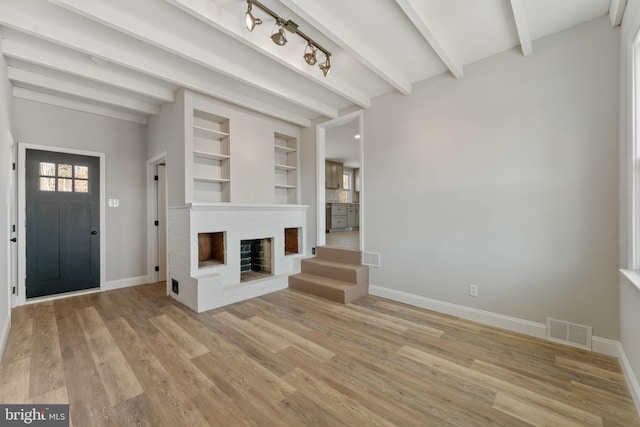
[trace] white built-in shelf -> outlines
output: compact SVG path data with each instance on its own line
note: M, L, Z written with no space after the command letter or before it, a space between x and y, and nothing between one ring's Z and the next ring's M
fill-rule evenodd
M276 164L275 167L275 169L286 170L290 171L291 170L296 170L296 168L295 166L283 165Z
M194 181L202 182L219 183L226 183L230 182L230 180L225 178L221 178L201 177L193 177Z
M210 159L217 160L226 160L230 158L230 156L228 155L216 153L199 151L194 151L193 154L197 157Z
M214 138L218 139L223 138L229 136L229 133L205 127L193 125L194 134L197 136L207 138Z
M275 188L288 189L294 189L297 187L294 185L277 184L276 183Z
M294 148L289 147L281 145L274 145L274 147L276 151L291 152L296 152L296 149Z

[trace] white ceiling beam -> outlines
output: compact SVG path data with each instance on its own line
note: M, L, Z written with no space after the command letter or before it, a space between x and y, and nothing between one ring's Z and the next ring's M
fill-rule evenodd
M151 103L116 94L110 91L91 87L68 81L54 77L44 75L13 67L8 67L8 76L11 81L15 83L20 83L40 88L99 102L145 114L159 114L159 106Z
M189 64L185 63L170 68L152 52L141 53L131 46L121 47L87 31L83 31L70 25L64 26L54 24L52 20L41 17L32 11L26 12L17 8L13 5L4 4L0 16L0 25L41 38L48 41L83 53L101 58L113 63L176 85L190 89L257 112L308 128L311 124L311 119L275 106L267 102L257 100L221 85L201 73L189 70Z
M216 54L215 49L205 48L203 45L186 40L171 32L153 25L144 20L122 11L106 2L97 0L49 0L50 2L61 6L73 12L90 19L149 44L231 78L289 102L330 118L338 117L338 109L318 100L314 97L295 89L290 85L280 83L268 78L251 68L242 66Z
M423 16L418 13L412 0L395 0L397 3L419 32L440 58L454 76L459 79L463 77L463 65L453 58L449 49L445 48L442 42L433 32Z
M620 25L622 21L627 2L627 0L611 0L610 5L609 12L609 16L612 27L616 27Z
M243 16L236 16L218 6L209 0L165 0L170 4L242 43L304 77L363 108L368 108L372 105L370 97L355 88L350 84L338 79L334 73L329 79L321 76L316 69L300 62L294 62L286 60L281 53L281 49L269 40L262 42L248 36L242 20Z
M61 97L55 95L39 92L24 88L18 87L13 87L13 97L65 108L73 110L132 122L144 125L146 125L148 121L146 116L139 115L92 104Z
M3 54L7 57L19 60L86 79L135 93L163 102L173 102L175 98L173 91L151 82L145 78L128 75L103 65L95 64L88 60L84 61L70 56L63 57L43 47L28 44L21 41L16 41L9 39L4 39L2 46Z
M511 0L511 4L515 20L517 30L522 50L523 56L527 56L531 55L533 51L532 46L532 41L528 18L526 9L525 0Z
M396 67L380 54L352 30L341 24L339 20L328 14L318 1L311 0L279 0L283 4L335 43L392 86L406 96L412 92L411 81Z

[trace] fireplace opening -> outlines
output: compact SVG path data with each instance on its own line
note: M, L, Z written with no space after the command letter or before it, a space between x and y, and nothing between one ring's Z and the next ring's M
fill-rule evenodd
M198 233L198 268L204 268L224 264L225 262L225 243L224 232L212 232L208 233Z
M262 278L272 275L272 238L242 240L240 249L241 251L241 282L245 282Z

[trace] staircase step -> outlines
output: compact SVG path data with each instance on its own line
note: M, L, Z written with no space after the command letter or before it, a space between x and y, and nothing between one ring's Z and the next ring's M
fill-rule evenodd
M357 250L337 247L329 246L320 246L316 248L316 257L318 258L344 263L361 265L361 251Z
M358 264L347 264L342 262L338 262L316 257L312 258L303 259L301 263L301 272L351 283L368 283L368 267Z
M289 277L289 287L327 299L345 304L347 304L359 298L368 294L368 283L364 284L356 284L314 275L306 273L299 273Z

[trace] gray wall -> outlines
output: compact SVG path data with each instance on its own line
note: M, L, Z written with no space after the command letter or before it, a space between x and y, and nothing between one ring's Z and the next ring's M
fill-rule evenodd
M101 152L106 154L106 190L105 199L116 198L120 200L120 207L106 209L106 280L110 281L147 275L147 183L146 179L147 135L146 126L126 121L71 110L16 98L14 102L14 138L18 142Z
M11 205L10 201L9 186L11 170L10 163L11 141L8 135L10 129L12 104L11 86L7 74L7 66L4 57L0 57L0 361L2 355L10 324L10 307L11 271L9 257L10 240L9 226ZM2 39L0 33L0 51L2 46Z
M364 119L364 180L366 184L365 249L382 253L382 269L371 268L371 284L541 323L549 316L592 326L595 336L618 339L618 134L619 30L613 30L605 17L535 42L533 56L524 58L518 48L465 67L465 77L457 81L447 74L427 81L410 97L392 94L375 99ZM479 285L479 298L468 296L470 283Z

